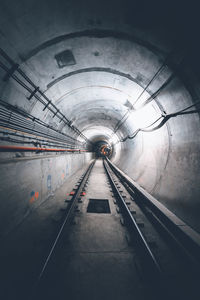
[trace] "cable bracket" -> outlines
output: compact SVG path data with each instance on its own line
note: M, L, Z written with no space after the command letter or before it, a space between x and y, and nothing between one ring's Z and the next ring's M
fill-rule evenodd
M29 100L31 100L34 95L38 92L39 88L40 87L36 87L31 93L29 97L26 98Z
M19 64L13 64L13 66L8 70L7 74L3 77L3 81L8 81L9 79L19 67Z

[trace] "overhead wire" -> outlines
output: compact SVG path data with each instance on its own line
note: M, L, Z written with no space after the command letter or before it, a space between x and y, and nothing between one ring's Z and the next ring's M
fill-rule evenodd
M126 137L117 142L124 142L128 139L132 139L136 137L139 132L152 132L162 127L169 119L182 115L191 114L200 112L200 108L195 110L187 111L188 110L193 107L199 105L200 105L200 101L197 101L195 102L189 106L188 106L185 108L174 113L167 114L163 114L152 123L149 125L143 128L139 128L132 133L134 134L129 135ZM159 121L160 120L162 121L156 126L152 128L149 127L151 127Z
M166 57L161 65L153 76L150 80L146 86L139 95L135 101L132 105L132 108L129 108L118 123L117 124L114 129L114 133L112 134L115 134L125 122L128 118L130 114L130 111L134 111L135 109L134 107L135 105L139 100L148 88L150 85L156 78L162 70L162 69L166 67L167 64L171 59L176 52L176 48L174 48ZM164 88L172 81L175 76L176 71L178 70L184 61L185 55L187 51L187 49L185 49L182 54L182 55L181 59L179 63L175 68L175 72L173 72L165 82L151 95L140 105L140 108L144 107L145 105L149 103L159 95Z

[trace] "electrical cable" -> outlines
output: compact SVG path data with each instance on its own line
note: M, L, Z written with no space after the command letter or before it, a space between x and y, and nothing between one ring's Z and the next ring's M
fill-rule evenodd
M24 130L29 133L33 133L44 137L48 136L48 137L65 142L69 140L70 140L78 144L82 144L83 143L72 137L56 129L37 118L21 110L16 107L1 100L0 101L0 120L1 126L8 127L14 129L20 128Z
M0 67L6 72L8 76L12 78L16 81L24 88L30 93L29 100L33 97L34 97L44 105L43 111L48 108L48 110L52 112L53 113L53 117L57 116L60 120L61 121L65 122L65 124L69 126L69 128L75 132L80 136L86 141L92 144L92 142L86 137L85 137L79 129L72 125L71 126L71 121L66 118L66 117L52 102L32 81L19 67L4 51L4 50L0 48L0 54L6 61L10 63L12 67L16 66L18 67L14 70L17 72L34 88L34 91L25 83L9 69L6 65L1 62L0 63ZM40 98L43 97L47 102L47 103L43 100ZM37 94L39 92L40 96Z
M129 114L131 110L135 110L134 107L135 105L147 89L154 80L162 70L167 64L169 60L173 57L174 53L176 53L176 49L173 49L167 56L160 67L143 90L139 95L135 101L132 105L132 108L129 108L121 119L117 124L114 129L114 133L116 133L119 129L125 122L129 116ZM184 53L178 65L175 69L175 72L172 73L166 81L162 84L160 88L158 88L156 92L155 92L145 100L145 102L141 104L140 108L144 107L145 105L149 103L159 95L164 88L172 81L175 76L175 74L181 66L184 61L187 50L185 49Z
M124 142L128 139L132 139L135 137L136 137L139 132L152 132L160 128L170 119L174 117L181 116L179 115L191 114L200 112L200 109L190 110L192 111L186 111L189 109L195 106L200 104L200 101L196 101L196 102L189 106L177 112L169 114L162 115L152 123L149 125L143 128L139 128L133 132L133 134L126 137L120 140L119 142ZM159 121L161 118L162 120L156 127L152 128L149 127L151 127Z

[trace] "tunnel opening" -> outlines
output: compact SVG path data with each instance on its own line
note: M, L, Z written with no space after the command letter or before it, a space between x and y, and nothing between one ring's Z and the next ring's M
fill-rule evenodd
M101 157L106 157L111 158L112 156L112 147L108 142L104 141L99 141L95 142L93 150L95 154L96 158Z

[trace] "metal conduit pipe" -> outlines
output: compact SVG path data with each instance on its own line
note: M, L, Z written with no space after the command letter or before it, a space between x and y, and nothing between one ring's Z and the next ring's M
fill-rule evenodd
M83 143L68 135L62 132L57 130L52 127L29 114L25 112L18 110L17 109L17 108L10 105L6 108L7 104L5 106L3 101L0 101L0 105L2 105L2 108L0 108L0 120L1 126L8 127L9 127L16 130L20 128L22 130L42 136L48 136L57 140L64 141L68 141L68 138L77 144L82 145Z
M0 151L36 151L59 152L87 152L87 150L75 149L67 149L51 148L47 148L35 147L31 147L15 146L1 145L0 147Z
M8 80L10 76L11 77L15 80L28 91L30 92L30 97L29 95L28 100L31 100L32 97L34 97L44 105L43 111L48 108L50 111L54 113L53 117L57 116L60 120L65 122L69 127L79 135L86 141L90 143L91 143L81 132L79 129L72 125L71 124L70 119L69 121L66 117L46 95L37 87L19 67L19 65L14 62L5 52L4 50L0 48L0 54L6 61L10 63L12 67L10 69L5 65L1 62L0 61L0 66L3 70L7 72L6 77L5 75L4 80ZM36 90L33 91L21 80L15 75L14 74L15 71L20 73L19 74ZM47 102L46 104L41 98L42 96ZM51 108L51 105L55 110L54 112ZM41 95L39 96L37 95L37 91Z

